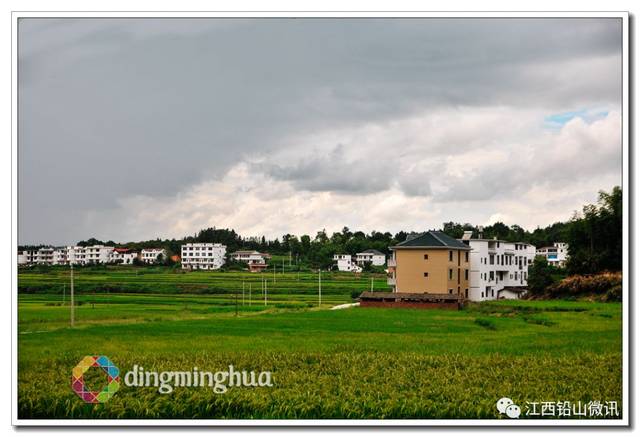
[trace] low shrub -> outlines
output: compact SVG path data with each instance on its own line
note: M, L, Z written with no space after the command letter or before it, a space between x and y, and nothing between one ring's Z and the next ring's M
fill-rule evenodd
M559 297L566 298L574 296L599 296L601 300L610 301L621 301L622 297L622 272L605 272L594 275L574 275L566 278L547 287L545 291L550 297L557 298Z
M486 318L476 318L473 322L487 329L491 330L495 330L498 328L497 327L494 321L490 319Z

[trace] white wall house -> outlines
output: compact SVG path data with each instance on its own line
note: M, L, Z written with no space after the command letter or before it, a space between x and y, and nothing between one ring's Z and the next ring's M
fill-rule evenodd
M54 257L55 249L52 247L42 247L42 248L30 250L18 251L18 264L54 264Z
M223 266L225 262L226 246L218 243L190 243L181 246L181 264L183 269L190 269L194 270L198 269L207 270L216 270Z
M47 247L41 248L37 250L31 250L19 252L18 259L18 264L35 264L58 265L68 264L71 260L76 265L92 263L101 263L108 262L110 253L114 248L100 245L84 247L77 246L59 248Z
M528 268L535 256L535 247L526 243L514 243L491 239L477 239L463 238L461 241L470 246L469 294L465 297L472 301L496 300L502 298L518 298L526 292Z
M36 264L38 257L38 250L24 250L18 252L18 263L19 265L23 265Z
M563 242L556 242L551 246L538 248L536 251L536 255L545 257L548 263L549 264L558 267L564 267L568 258L568 244Z
M386 255L381 252L374 249L369 249L362 252L356 254L356 263L359 265L363 265L367 262L371 262L375 266L381 266L385 265L386 261Z
M71 246L67 247L68 262L77 265L109 263L110 256L114 249L114 247L101 245L85 246Z
M166 250L159 248L150 248L146 249L142 249L140 254L140 258L142 262L149 264L153 264L158 262L158 258L160 255L163 260L166 258Z
M334 254L333 259L336 263L339 271L354 272L358 273L362 271L362 268L359 266L357 264L352 256L348 254Z
M269 257L270 259L270 254L263 253L253 250L240 250L232 253L229 257L235 261L247 263L253 263L264 264Z
M54 250L53 255L53 264L56 265L64 265L68 263L68 249L65 247L61 247L63 248L58 248Z
M238 250L240 251L233 252L230 256L231 259L238 262L246 263L248 265L250 272L257 272L262 271L267 268L267 259L271 258L270 254L265 253L261 253L257 251L253 250Z
M109 263L115 263L127 265L133 265L134 259L138 258L138 252L133 252L128 249L124 248L116 248L110 253Z

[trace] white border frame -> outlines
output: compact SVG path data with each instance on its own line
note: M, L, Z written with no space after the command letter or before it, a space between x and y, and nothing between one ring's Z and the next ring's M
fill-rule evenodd
M53 12L13 11L11 28L12 40L11 98L12 108L11 132L12 176L11 198L12 208L12 268L11 288L12 298L12 357L11 361L12 425L17 426L244 426L445 426L503 427L507 426L564 427L629 426L632 409L629 396L629 323L630 313L629 290L629 241L630 193L629 173L629 12L379 12L343 12L329 11L321 12L299 11L237 12L231 11L213 12ZM49 18L63 17L82 18L158 18L183 18L200 17L221 18L308 17L312 18L363 17L392 18L408 17L421 18L621 18L622 22L622 139L623 156L622 169L623 205L623 330L622 337L623 359L623 418L602 420L545 420L525 419L511 420L487 419L348 420L238 420L204 419L191 420L179 419L108 419L104 420L92 419L75 420L71 419L39 420L17 418L17 367L18 363L17 348L18 337L17 326L18 315L17 292L17 92L17 19L30 17Z

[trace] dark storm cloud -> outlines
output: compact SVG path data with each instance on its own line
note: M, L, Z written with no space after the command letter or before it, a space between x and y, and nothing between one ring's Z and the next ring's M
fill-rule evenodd
M88 237L77 233L75 224L88 212L116 206L118 200L129 195L170 196L205 178L219 177L233 164L253 153L270 154L288 136L347 127L356 123L391 120L441 107L482 106L545 107L552 113L589 107L619 105L621 21L613 19L458 19L341 19L267 19L261 20L205 19L22 19L19 23L19 241L24 242L69 242ZM300 161L292 166L273 164L267 170L276 178L293 181L299 189L375 192L396 183L409 195L429 195L429 180L417 184L412 178L389 178L392 169L371 159L352 159L351 163L331 162L321 155L316 162Z

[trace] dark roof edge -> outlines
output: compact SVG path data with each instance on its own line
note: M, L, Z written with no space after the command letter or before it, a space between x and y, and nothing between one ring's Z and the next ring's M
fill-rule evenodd
M401 249L444 249L465 250L473 250L469 247L465 247L455 246L444 245L446 246L391 246L388 248L392 250Z

